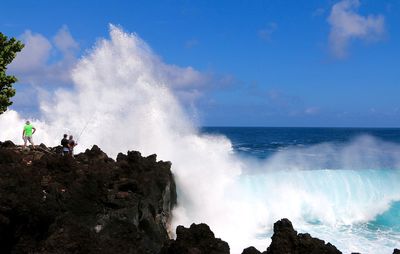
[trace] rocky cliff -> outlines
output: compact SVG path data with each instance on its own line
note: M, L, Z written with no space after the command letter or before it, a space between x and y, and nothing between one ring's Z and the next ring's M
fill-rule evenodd
M0 143L0 253L150 253L158 253L164 242L169 239L167 232L172 208L176 202L176 192L169 162L156 161L155 154L144 159L137 151L118 155L116 161L110 158L96 146L74 158L61 156L57 148L48 148L42 145L29 151L23 150L10 142Z

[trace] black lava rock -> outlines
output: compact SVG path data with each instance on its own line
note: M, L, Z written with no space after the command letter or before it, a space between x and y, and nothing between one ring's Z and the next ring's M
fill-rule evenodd
M274 224L274 232L271 244L268 248L266 254L289 254L287 253L295 254L342 254L336 247L329 243L325 244L326 243L322 240L312 237L308 234L297 234L293 227L291 222L287 219L282 219Z
M145 158L134 152L127 152L135 157L132 161L129 156L119 156L118 163L111 159L97 146L73 158L68 156L63 157L57 148L47 148L44 144L31 149L23 149L7 141L0 146L0 253L39 253L43 254L58 253L86 253L90 254L109 253L158 253L165 242L169 240L168 228L171 218L171 210L176 203L176 189L169 163L157 162L155 156Z
M176 240L171 240L167 242L159 254L226 254L230 253L229 245L225 242L218 238L215 238L214 234L206 224L192 224L189 229L182 226L178 226L176 230L177 237Z

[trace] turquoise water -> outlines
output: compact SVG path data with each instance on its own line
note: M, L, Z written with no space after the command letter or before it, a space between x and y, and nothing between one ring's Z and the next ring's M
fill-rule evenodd
M203 128L203 132L227 136L232 142L233 151L247 162L248 167L240 179L241 188L256 206L266 208L260 220L260 230L258 237L264 239L272 235L271 223L285 216L290 219L298 231L310 233L314 236L329 241L345 253L355 252L370 253L392 253L394 248L400 248L400 129L312 128L252 128L215 127L211 128Z
M398 232L400 232L400 201L393 201L392 203L391 201L389 208L384 212L375 217L375 219L371 221L368 225L371 230L392 230Z

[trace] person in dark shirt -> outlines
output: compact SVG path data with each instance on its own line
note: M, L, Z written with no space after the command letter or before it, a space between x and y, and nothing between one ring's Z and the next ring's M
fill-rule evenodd
M69 148L69 152L72 157L73 155L73 151L75 146L78 145L74 140L72 135L70 135L69 138L68 144Z
M66 134L64 134L63 139L61 141L62 151L62 155L64 155L64 156L69 154L70 151L69 146L69 142L67 138L69 136Z

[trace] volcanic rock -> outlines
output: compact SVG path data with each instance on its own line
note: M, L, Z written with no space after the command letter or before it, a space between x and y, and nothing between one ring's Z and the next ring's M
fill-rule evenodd
M256 249L256 248L252 246L250 247L249 247L243 250L242 254L261 254L261 252Z
M189 229L182 226L178 226L176 230L176 240L171 240L167 242L159 254L229 254L230 252L229 245L225 242L220 239L215 237L213 233L210 229L208 225L204 224L192 224Z
M1 143L0 142L0 146L3 148L13 148L17 146L11 141L6 141Z
M308 234L297 234L293 227L291 222L287 219L282 219L274 224L274 233L271 239L272 239L271 245L267 248L266 254L332 254L342 254L336 247L329 243L325 244L326 243L322 240L312 237Z
M145 158L138 152L130 152L126 155L120 153L116 162L110 158L96 146L73 158L69 156L63 157L59 147L51 148L41 145L26 150L7 140L0 146L0 253L89 253L158 253L164 242L169 240L168 229L171 218L171 209L176 203L176 190L169 162L156 161L155 155Z

